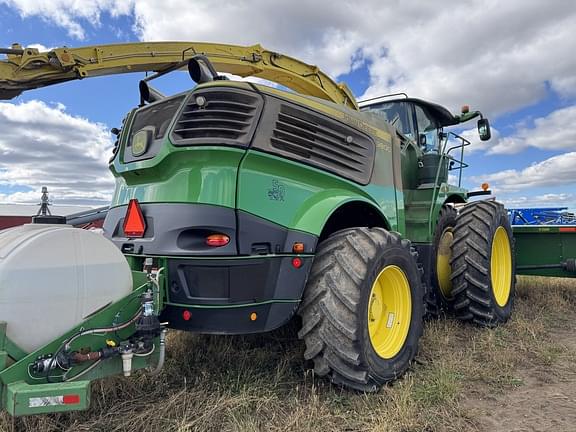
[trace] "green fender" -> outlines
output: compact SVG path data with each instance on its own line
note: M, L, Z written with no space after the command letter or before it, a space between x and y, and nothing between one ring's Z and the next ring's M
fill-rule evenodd
M386 221L390 220L377 202L395 202L394 187L385 187L363 186L328 173L303 164L256 151L249 151L242 162L239 174L237 208L266 219L290 229L299 230L319 236L324 225L332 213L346 203L357 201L369 205ZM395 206L390 209L394 219L396 210Z
M358 195L351 195L349 191L336 189L334 190L327 190L316 194L306 201L294 216L293 225L294 229L310 232L319 236L326 223L333 214L344 205L351 203L361 203L370 206L381 218L384 225L389 226L386 216L382 212L375 202Z

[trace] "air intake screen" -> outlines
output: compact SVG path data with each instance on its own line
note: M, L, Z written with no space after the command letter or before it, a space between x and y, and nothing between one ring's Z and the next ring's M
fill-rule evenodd
M293 106L282 104L270 142L271 150L276 153L332 172L362 184L368 184L371 175L375 149L373 141L359 131L341 123L308 110Z
M262 98L257 94L237 89L215 88L193 92L189 97L179 118L172 134L172 140L175 145L196 145L200 144L207 145L221 145L248 146L254 132L262 107Z

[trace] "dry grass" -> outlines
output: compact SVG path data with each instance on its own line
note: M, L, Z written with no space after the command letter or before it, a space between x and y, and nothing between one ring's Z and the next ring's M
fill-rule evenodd
M520 278L514 318L507 325L491 330L479 329L447 318L428 323L416 363L405 377L377 394L359 394L334 387L314 377L302 362L303 344L295 340L295 328L288 328L266 335L239 337L197 336L174 332L169 339L169 357L163 374L154 378L142 375L130 379L112 378L94 384L92 407L86 412L12 419L4 413L0 415L0 430L42 431L293 431L466 431L483 430L468 401L497 397L524 385L520 372L527 369L537 372L543 380L553 380L576 359L575 347L564 343L563 335L573 334L576 320L576 281L538 278Z

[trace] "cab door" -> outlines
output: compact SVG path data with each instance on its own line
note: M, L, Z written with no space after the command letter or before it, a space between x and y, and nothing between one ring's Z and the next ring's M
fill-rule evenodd
M424 108L418 105L413 105L414 109L415 127L417 131L418 143L424 153L436 152L440 153L440 138L439 134L440 130L439 126L434 118L426 112Z

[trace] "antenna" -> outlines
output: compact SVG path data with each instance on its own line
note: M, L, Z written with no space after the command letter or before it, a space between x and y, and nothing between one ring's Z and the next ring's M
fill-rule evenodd
M36 215L37 216L51 216L51 212L49 208L49 201L48 190L46 186L42 186L42 195L41 200L40 207Z
M66 224L67 220L65 216L60 216L52 215L49 206L49 195L47 187L43 185L42 192L41 201L39 205L40 207L36 215L32 217L32 224Z

